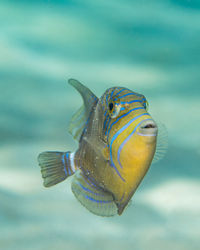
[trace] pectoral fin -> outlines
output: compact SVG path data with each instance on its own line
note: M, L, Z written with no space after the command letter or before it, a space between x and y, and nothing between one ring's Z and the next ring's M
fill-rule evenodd
M167 151L168 147L168 135L167 130L164 124L157 122L158 130L157 141L156 145L156 149L152 163L156 163L157 162L164 157Z

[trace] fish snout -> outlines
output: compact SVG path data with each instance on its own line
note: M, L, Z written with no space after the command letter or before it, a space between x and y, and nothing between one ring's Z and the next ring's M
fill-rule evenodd
M143 136L155 136L157 135L158 129L156 123L152 120L145 120L147 121L143 121L140 126L138 131L137 134Z

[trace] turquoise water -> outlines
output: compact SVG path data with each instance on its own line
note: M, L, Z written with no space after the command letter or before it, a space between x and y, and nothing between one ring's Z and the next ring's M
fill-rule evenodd
M200 135L199 131L200 85L200 2L196 0L123 0L47 1L5 1L0 2L0 164L0 249L7 250L36 250L56 249L63 250L106 249L147 250L145 249L198 250L200 243ZM153 165L135 195L132 203L121 217L103 218L95 216L82 207L74 197L70 189L70 180L50 189L43 188L39 169L36 159L39 152L46 150L57 150L64 151L76 149L77 144L67 132L67 125L73 112L81 105L81 98L67 83L67 78L76 78L88 86L98 97L109 87L119 85L127 87L146 96L150 105L149 111L155 119L161 121L166 125L169 135L169 149L165 158L157 164Z

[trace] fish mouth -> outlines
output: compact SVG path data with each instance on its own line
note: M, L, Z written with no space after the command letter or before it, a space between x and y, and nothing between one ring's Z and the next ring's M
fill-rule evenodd
M143 122L142 122L137 133L138 135L145 136L156 136L158 131L158 129L156 123L152 120L147 120Z

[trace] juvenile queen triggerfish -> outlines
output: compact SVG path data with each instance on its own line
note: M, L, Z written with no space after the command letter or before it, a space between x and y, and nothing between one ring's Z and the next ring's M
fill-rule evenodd
M45 187L49 187L61 182L70 176L74 175L72 181L71 187L74 194L81 204L94 214L102 216L112 216L117 214L121 215L145 175L151 164L153 159L161 158L164 153L166 145L165 134L158 139L158 126L147 111L147 101L145 97L126 88L120 87L114 87L107 89L103 95L99 99L86 87L76 80L70 79L69 84L73 86L81 95L83 99L83 105L74 115L69 126L69 131L79 142L79 146L76 152L60 152L56 151L50 152L44 152L39 155L38 159Z

